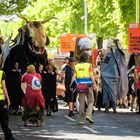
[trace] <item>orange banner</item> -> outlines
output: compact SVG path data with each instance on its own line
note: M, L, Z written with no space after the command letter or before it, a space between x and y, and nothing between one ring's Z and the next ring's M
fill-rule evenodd
M85 34L61 34L60 39L60 51L63 52L68 52L76 50L75 49L76 43L78 38L82 38L86 36Z
M128 51L131 52L140 52L140 24L129 24L128 33Z

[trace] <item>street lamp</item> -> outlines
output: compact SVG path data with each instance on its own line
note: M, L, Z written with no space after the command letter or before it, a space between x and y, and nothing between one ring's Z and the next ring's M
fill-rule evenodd
M86 35L88 31L87 30L87 16L88 18L87 5L86 0L84 0L84 32Z
M136 0L136 23L139 23L139 3L140 5L139 1L140 0Z

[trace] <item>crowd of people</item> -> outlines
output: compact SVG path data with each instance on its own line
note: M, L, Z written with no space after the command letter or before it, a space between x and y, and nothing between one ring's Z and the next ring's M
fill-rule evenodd
M48 66L38 65L39 66L31 65L27 66L27 70L25 74L21 73L20 64L16 62L10 74L10 78L6 84L9 86L10 84L10 91L7 92L5 81L5 73L2 71L0 71L0 120L3 131L5 135L5 140L14 140L14 138L11 131L8 127L8 113L7 109L9 109L11 115L22 115L22 119L24 122L24 126L27 126L28 121L31 117L34 122L33 118L36 118L38 127L42 127L46 112L48 116L53 112L58 111L57 90L57 85L58 79L62 78L59 82L63 83L65 87L65 94L64 101L69 107L68 117L72 117L75 116L75 109L79 114L79 124L82 125L85 123L85 120L92 124L94 123L93 115L94 111L94 105L100 110L104 107L107 114L112 106L114 113L117 113L117 104L121 108L131 106L131 111L133 111L133 101L125 97L135 97L134 99L137 104L136 107L140 115L140 67L135 67L133 72L135 75L134 85L135 85L134 95L130 94L130 88L128 91L127 95L123 96L119 94L123 91L119 90L118 94L120 75L121 73L117 65L113 66L116 61L113 51L111 48L104 58L104 52L99 50L96 66L95 68L91 63L87 62L88 54L84 52L80 54L79 60L77 60L73 57L66 57L63 64L60 69L57 66L52 59L48 60ZM111 62L112 67L109 67L109 74L106 74L105 70L110 62ZM24 89L22 90L22 83L26 83L26 86L23 87ZM7 105L5 101L6 96ZM23 106L23 112L21 111ZM115 73L117 69L117 74Z

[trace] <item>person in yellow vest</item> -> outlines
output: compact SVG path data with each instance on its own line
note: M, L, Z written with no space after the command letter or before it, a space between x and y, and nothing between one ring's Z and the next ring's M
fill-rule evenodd
M5 140L15 140L11 131L8 127L8 117L9 119L8 111L10 104L10 102L6 87L5 80L5 74L1 69L0 71L0 119L1 127L3 131L5 136Z
M80 57L80 63L77 63L75 66L75 73L72 79L76 79L77 83L77 90L79 94L79 102L80 104L79 109L79 113L80 119L79 124L84 124L84 123L85 117L88 122L89 120L89 123L94 123L93 119L92 118L93 105L94 101L93 93L93 89L96 90L95 85L95 81L93 75L93 69L91 64L86 62L88 55L86 53L82 53ZM85 98L87 95L88 103L88 108L86 114L86 118L85 115Z

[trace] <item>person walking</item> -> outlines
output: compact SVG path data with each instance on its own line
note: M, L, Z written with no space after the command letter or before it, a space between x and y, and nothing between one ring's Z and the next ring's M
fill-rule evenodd
M77 63L75 66L75 71L74 75L72 79L72 82L76 77L77 85L78 83L77 90L79 94L79 102L80 104L79 109L79 113L80 119L79 124L84 124L84 123L85 117L88 122L89 120L89 123L94 123L93 119L92 118L93 106L94 100L93 93L93 89L96 90L95 85L95 81L93 75L93 69L91 64L86 62L87 58L88 60L88 55L86 53L82 53L80 57L80 63ZM86 114L86 118L85 115L85 97L87 97L88 101L88 108Z
M44 87L43 94L45 101L47 115L51 115L51 111L56 112L58 111L58 104L56 96L56 88L57 76L57 72L58 72L56 68L55 70L55 66L54 68L52 63L48 63L48 65L46 67L46 74L45 72L43 81Z
M22 119L24 122L24 126L27 126L27 120L30 118L31 114L35 113L35 111L38 115L38 127L42 127L42 124L44 120L45 108L45 101L42 94L41 83L40 83L42 80L41 75L38 73L37 73L34 65L31 65L27 66L27 73L25 73L22 77L21 81L22 83L26 83L27 85L25 97L23 99L23 104L24 110L23 114Z
M12 133L9 127L8 128L9 119L9 115L8 110L10 105L10 101L7 90L5 82L6 74L5 76L4 70L3 72L0 68L0 121L1 127L3 131L5 136L5 140L15 140L15 138L14 138ZM0 55L2 51L1 47L4 42L3 40L3 36L1 35L1 31L0 34ZM2 66L2 62L0 62L0 67Z
M75 60L72 56L69 60L69 62L65 67L65 87L66 89L65 93L67 96L67 101L69 105L69 112L68 116L72 117L73 115L74 117L74 112L73 114L74 108L74 102L76 102L77 92L76 91L72 92L70 89L70 86L72 78L74 74L74 70Z
M11 86L9 93L8 91L11 103L10 108L10 115L21 115L22 97L23 99L24 95L24 94L21 88L21 75L22 77L21 72L20 64L17 62L16 62L11 72L10 79L11 83L10 81L10 88Z
M6 87L5 80L5 76L6 78L4 71L0 70L0 119L1 127L3 131L5 136L5 140L15 140L15 138L14 138L12 133L9 127L8 128L9 117L8 110L10 105L10 101Z
M65 76L66 67L69 63L69 57L66 57L64 60L63 65L61 67L61 73L62 77L61 78L61 82L65 84L65 80L64 82ZM65 94L64 100L65 104L64 107L68 106L68 95L66 91Z

